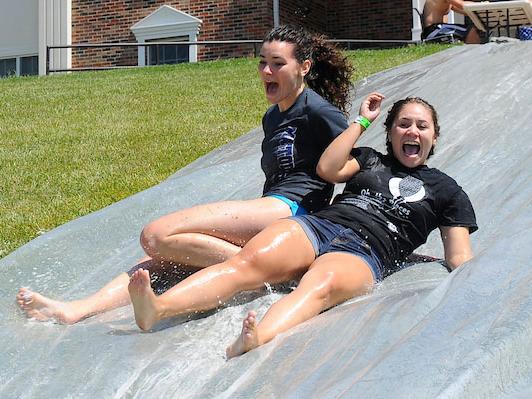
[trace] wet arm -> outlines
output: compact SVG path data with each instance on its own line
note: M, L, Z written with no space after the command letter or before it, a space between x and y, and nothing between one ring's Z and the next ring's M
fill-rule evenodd
M325 180L331 183L338 183L346 181L361 170L357 160L351 156L351 152L357 141L364 131L364 127L357 123L353 123L329 145L323 153L320 159L316 170L318 175ZM372 93L361 103L359 114L364 116L371 122L376 119L380 112L380 105L384 97L381 93Z
M452 226L454 227L442 226L440 229L441 236L444 248L445 260L448 266L453 270L469 260L473 257L469 235L469 229L466 227Z
M333 183L345 182L360 170L358 162L352 157L350 153L356 142L365 129L357 123L353 123L327 147L321 157L317 166L317 174L326 181Z

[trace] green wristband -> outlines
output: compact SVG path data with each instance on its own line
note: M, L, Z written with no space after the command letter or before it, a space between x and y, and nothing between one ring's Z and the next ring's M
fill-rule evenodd
M358 123L359 124L366 129L371 125L371 122L365 117L361 115L360 115L355 118L354 123Z

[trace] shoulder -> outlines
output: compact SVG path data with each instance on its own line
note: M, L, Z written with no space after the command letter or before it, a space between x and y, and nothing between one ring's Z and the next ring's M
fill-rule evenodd
M340 109L330 103L325 99L313 90L307 87L302 94L302 96L305 96L305 105L308 111L314 114L318 115L324 112L344 115Z
M377 165L386 163L386 156L383 154L370 147L356 147L351 150L351 154L358 162L362 170L363 169L368 169L372 168Z
M262 118L262 124L264 129L266 129L276 125L277 124L280 117L280 114L279 109L277 105L271 105L265 113Z
M356 147L351 150L352 155L357 155L362 154L372 156L380 159L386 156L384 155L378 151L370 147L366 147L362 146L360 147Z
M308 118L311 125L318 126L321 128L343 131L348 127L348 123L347 116L338 108L327 101L311 89L306 89L304 111Z
M278 106L274 104L269 107L263 116L263 120L270 118L273 115L279 113L279 111Z
M450 189L461 190L461 188L455 180L447 174L436 168L427 167L420 170L432 183L442 185Z
M445 173L435 168L427 168L425 171L424 181L433 187L434 191L439 203L443 206L446 206L450 204L470 204L470 200L467 194L456 180Z

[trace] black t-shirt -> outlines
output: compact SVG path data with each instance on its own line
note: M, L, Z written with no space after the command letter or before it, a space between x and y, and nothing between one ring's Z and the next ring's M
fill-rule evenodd
M387 275L397 270L407 256L426 241L431 231L440 226L459 226L468 227L470 232L477 230L476 219L472 205L467 195L457 183L443 172L425 165L414 168L407 168L390 156L384 155L370 148L362 147L353 149L351 153L362 169L348 181L343 194L336 197L332 205L314 215L351 228L367 241L377 253L382 261Z
M311 89L306 88L287 111L281 113L277 105L270 107L263 118L263 128L265 135L262 145L262 153L261 166L266 178L262 195L278 194L297 202L310 212L320 209L329 202L332 194L333 185L322 180L316 173L316 167L320 157L327 146L341 133L349 126L346 117L339 109L332 105Z

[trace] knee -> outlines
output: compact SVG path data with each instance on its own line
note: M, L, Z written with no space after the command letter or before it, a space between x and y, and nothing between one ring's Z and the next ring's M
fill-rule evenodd
M228 261L238 277L238 278L244 282L248 282L261 285L269 281L270 277L266 268L262 267L261 256L255 253L251 254L246 254L243 250Z
M308 291L314 298L332 306L333 300L337 295L335 281L337 277L335 271L319 270L321 271L311 270L305 274L301 280L300 285L306 286Z
M167 236L168 236L164 230L157 221L148 224L144 227L140 235L140 243L147 255L153 258L158 258L160 254L161 250L164 246L166 242Z

